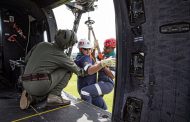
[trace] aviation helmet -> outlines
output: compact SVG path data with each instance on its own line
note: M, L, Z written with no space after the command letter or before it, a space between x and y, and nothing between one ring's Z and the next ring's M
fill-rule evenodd
M82 48L93 48L93 47L90 41L86 39L80 39L78 43L78 47L79 49Z
M110 47L115 48L116 46L116 40L113 38L108 38L110 39L106 39L104 42L104 47Z
M54 39L55 39L55 43L62 49L66 49L72 46L76 43L77 43L77 37L74 31L70 30L58 30L58 31L55 36Z

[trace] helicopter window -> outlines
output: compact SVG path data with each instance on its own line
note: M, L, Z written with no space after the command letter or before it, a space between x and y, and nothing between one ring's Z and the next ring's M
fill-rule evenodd
M74 20L75 18L73 17L75 17L69 9L67 9L66 5L61 5L63 6L60 6L56 8L53 9L54 14L55 16L56 22L58 26L58 29L72 29Z

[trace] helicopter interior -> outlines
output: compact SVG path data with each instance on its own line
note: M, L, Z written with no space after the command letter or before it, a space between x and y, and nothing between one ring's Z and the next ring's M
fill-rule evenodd
M99 121L128 122L190 122L190 108L189 104L190 100L190 77L189 73L190 69L190 40L190 0L167 0L163 1L159 0L113 0L115 9L117 45L117 68L113 110L112 114L85 103L66 94L72 101L73 105L68 107L62 108L37 109L36 107L27 111L21 111L19 108L19 101L18 96L13 89L18 85L16 84L19 79L19 75L22 73L24 65L22 61L27 52L37 43L44 41L44 33L47 32L47 41L52 42L57 28L55 18L52 9L62 4L66 4L75 14L75 19L73 29L76 33L81 16L85 12L94 10L93 5L94 0L75 0L80 3L70 3L69 0L8 0L4 1L0 1L0 70L0 112L4 117L0 116L0 121L74 121ZM68 55L72 53L72 49L68 49Z

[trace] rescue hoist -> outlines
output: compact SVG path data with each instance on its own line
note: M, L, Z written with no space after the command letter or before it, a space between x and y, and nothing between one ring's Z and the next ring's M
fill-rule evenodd
M87 24L88 30L88 40L91 41L91 33L92 33L94 40L94 47L95 47L93 51L92 56L94 59L95 60L96 59L95 56L95 52L97 48L98 54L101 54L101 52L98 41L95 35L95 33L92 26L95 22L95 21L90 19L90 18L89 16L87 21L85 21L86 26Z
M75 18L73 27L72 31L73 30L76 34L78 29L79 24L82 14L87 12L94 11L94 7L96 7L96 5L94 5L94 2L98 0L87 0L89 1L85 0L75 0L75 2L70 2L65 5L72 11L75 16ZM72 51L72 47L67 50L66 51L67 55L70 56Z

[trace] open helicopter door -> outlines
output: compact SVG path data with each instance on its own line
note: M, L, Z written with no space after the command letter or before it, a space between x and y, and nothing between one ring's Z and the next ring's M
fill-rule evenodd
M189 73L190 69L190 15L190 0L167 0L163 1L157 0L149 1L151 0L114 0L116 16L117 38L118 42L117 49L117 72L114 105L112 116L112 121L117 122L190 122L189 112L190 114L190 77Z

